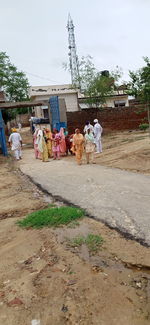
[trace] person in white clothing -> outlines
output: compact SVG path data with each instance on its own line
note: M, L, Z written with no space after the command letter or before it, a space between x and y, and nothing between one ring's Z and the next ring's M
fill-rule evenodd
M89 128L90 130L93 134L93 126L89 123L91 122L87 121L83 131L85 135L87 132Z
M94 133L96 148L96 153L101 153L102 151L101 135L103 131L102 127L101 126L98 122L98 119L94 119Z
M18 125L19 131L21 131L22 127L21 123L19 121Z
M11 144L11 149L14 153L14 155L17 160L21 159L22 154L21 151L22 143L22 139L20 135L14 127L12 130L12 132L10 136L8 141L9 143L10 146Z

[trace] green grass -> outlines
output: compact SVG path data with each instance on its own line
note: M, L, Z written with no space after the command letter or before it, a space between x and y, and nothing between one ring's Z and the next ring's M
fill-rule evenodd
M92 251L96 252L100 247L103 243L104 241L102 237L100 235L88 234L87 237L81 236L76 237L71 240L69 244L73 247L80 246L83 244L86 244L87 245L89 250Z
M37 211L32 213L27 216L22 220L18 221L17 224L22 227L30 228L31 227L36 228L40 228L48 226L49 227L56 227L60 225L68 224L79 218L83 217L85 214L83 210L78 208L65 206L61 206L63 207L53 207Z
M68 224L68 228L75 228L81 224L76 220L74 220Z

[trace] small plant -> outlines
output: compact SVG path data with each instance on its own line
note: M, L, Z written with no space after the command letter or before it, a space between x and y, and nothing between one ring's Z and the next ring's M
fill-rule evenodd
M139 127L140 130L145 131L149 128L149 124L147 123L142 123L144 124L140 124Z
M73 207L63 206L61 207L53 207L37 211L30 214L22 220L18 221L17 223L19 226L28 228L30 227L37 228L41 228L45 226L52 227L56 227L64 224L68 224L71 222L84 216L84 211L81 209Z
M86 237L85 242L87 245L90 251L97 251L102 244L103 242L103 238L99 235L90 234Z
M68 228L75 228L80 225L78 221L76 220L74 220L68 224Z
M87 237L81 236L76 237L72 239L69 243L70 246L75 247L82 246L80 245L85 244L87 245L89 250L95 252L98 250L103 243L104 240L103 239L100 235L88 234Z
M82 236L77 236L79 237L75 237L73 240L72 239L70 243L72 247L80 246L85 243L85 238Z

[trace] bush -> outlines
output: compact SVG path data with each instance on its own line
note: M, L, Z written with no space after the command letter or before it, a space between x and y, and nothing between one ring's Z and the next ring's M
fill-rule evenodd
M148 123L144 123L139 125L139 129L144 131L148 129L149 128L149 124Z

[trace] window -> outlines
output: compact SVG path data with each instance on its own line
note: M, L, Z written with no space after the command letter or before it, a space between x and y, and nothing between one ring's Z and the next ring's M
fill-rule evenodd
M119 101L114 101L114 106L117 107L125 107L126 105L126 101L121 100L123 101L119 100L121 101L117 100Z
M48 109L43 109L43 112L44 118L49 118L48 111Z

